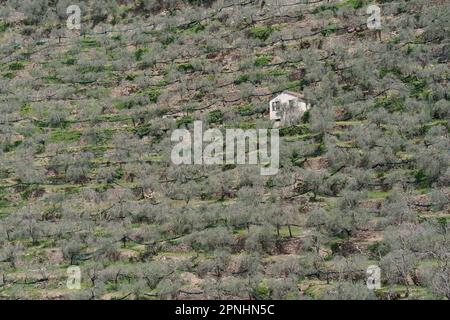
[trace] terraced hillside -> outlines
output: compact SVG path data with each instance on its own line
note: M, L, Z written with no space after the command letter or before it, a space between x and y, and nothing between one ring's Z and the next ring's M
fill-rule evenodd
M449 104L450 4L445 1L283 0L193 1L88 1L48 0L22 1L2 0L0 7L0 299L450 299L450 173ZM313 107L296 122L280 128L280 172L275 176L261 176L258 165L174 165L171 161L171 133L177 128L192 128L193 122L200 119L207 128L270 128L268 101L285 90L301 93ZM82 12L81 30L66 29L66 7L78 3ZM366 289L366 268L371 265L381 266L382 289ZM367 9L371 3L381 7L381 33L367 28ZM74 290L67 286L67 267L78 266L81 271L81 290Z

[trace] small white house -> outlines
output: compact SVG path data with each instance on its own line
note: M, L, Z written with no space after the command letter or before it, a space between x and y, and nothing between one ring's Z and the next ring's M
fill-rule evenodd
M280 94L270 101L269 105L270 111L270 120L280 121L283 117L282 110L282 106L287 106L290 110L290 112L298 113L299 118L305 111L309 110L309 106L304 99L304 97L302 94L290 91L285 91Z

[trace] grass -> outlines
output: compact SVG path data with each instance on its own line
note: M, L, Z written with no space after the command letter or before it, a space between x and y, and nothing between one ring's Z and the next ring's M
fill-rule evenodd
M310 296L308 297L316 298L320 296L323 292L332 287L332 284L328 285L324 282L319 280L305 280L300 283L304 286L308 286L307 287L304 291L305 295Z
M267 65L271 62L273 58L271 55L263 54L257 56L254 61L254 66L259 67Z
M385 97L378 97L375 101L375 108L384 108L388 111L391 112L400 111L404 111L404 107L405 99L404 97L396 96L387 96Z
M64 81L57 77L52 75L53 76L48 76L43 78L43 80L44 80L46 84L60 84L64 83Z
M11 203L12 202L2 199L0 199L0 208L2 208L9 207Z
M292 236L293 237L297 237L301 236L302 232L302 228L301 228L297 226L291 226ZM285 226L280 228L280 236L286 238L290 237L289 230L287 226Z
M238 236L245 236L249 234L246 228L235 228L232 233ZM301 236L302 232L302 228L295 226L291 226L292 236L293 238ZM284 226L280 228L280 237L284 238L288 238L290 237L289 233L289 230L287 226ZM276 228L274 228L272 233L276 234Z
M149 51L148 48L138 48L134 53L135 60L137 61L141 61L144 54L148 52Z
M250 29L249 34L251 38L258 39L263 41L267 40L272 33L276 30L274 27L270 26L259 25L261 26L255 26Z
M118 110L127 110L132 109L134 105L134 101L130 100L122 100L124 101L120 101L115 104L114 107L115 108Z
M250 80L250 76L246 74L242 74L244 75L240 75L234 82L234 84L238 85L249 81Z
M153 88L149 90L148 93L147 92L150 102L155 103L156 103L158 102L158 98L160 95L161 94L160 89L156 88Z
M94 39L85 38L81 40L81 47L84 48L91 48L100 47L99 43Z
M302 134L293 136L289 136L284 139L284 141L289 142L293 142L306 140L312 137L311 134L307 133L308 134Z
M339 126L344 126L344 127L348 126L352 126L364 124L365 122L366 121L358 120L351 120L347 121L336 121L335 124Z
M369 199L386 199L389 195L389 191L368 191L367 194Z
M3 77L7 79L13 79L15 76L15 74L11 72L7 72L7 73L2 74Z
M191 72L195 71L195 69L193 65L189 63L182 63L177 66L177 70L183 72Z
M20 109L20 113L22 116L26 116L31 114L32 112L32 108L30 104L26 104L22 105Z
M13 61L15 62L11 62L8 66L8 68L10 71L14 71L23 70L25 68L25 64L23 62L17 61Z
M9 26L8 24L4 22L0 22L0 33L1 33L5 32L8 28Z
M196 255L200 253L195 252L197 251L191 250L190 251L176 252L170 251L160 252L159 251L158 256L167 257L183 257L187 258L196 256Z
M426 300L436 300L437 298L429 291L425 288L421 287L411 286L409 289L409 295L407 299ZM394 285L390 286L382 287L378 292L386 293L391 292L400 294L401 296L405 296L407 291L407 287L403 285Z
M449 122L449 120L445 119L438 119L440 120L435 120L425 124L425 125L426 128L430 128L434 126L442 125L444 126L448 124Z
M364 6L366 5L367 1L363 0L347 0L343 2L335 5L339 8L347 6L353 7L351 8L355 9L360 9Z
M253 107L251 104L245 104L247 105L240 106L237 108L237 112L238 112L240 116L245 117L246 117L250 116L254 114Z
M281 137L288 136L293 136L304 135L309 134L309 126L306 124L299 124L301 125L297 125L289 127L285 127L280 129L280 135Z
M52 132L49 141L51 143L67 142L65 143L75 142L79 141L80 138L82 133L79 131L71 130L57 129Z
M326 37L333 33L337 31L337 26L333 24L331 24L327 26L321 30L321 34L325 37Z

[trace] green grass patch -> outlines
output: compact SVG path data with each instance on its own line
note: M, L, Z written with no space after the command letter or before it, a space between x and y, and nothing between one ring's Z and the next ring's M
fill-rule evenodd
M389 191L368 191L367 194L369 199L386 199L388 197L389 193Z
M288 74L288 72L282 69L275 69L273 70L269 70L263 73L267 77L276 77L287 76Z
M249 75L243 74L245 75L240 75L234 82L234 84L238 85L249 81L250 79Z
M306 125L296 125L298 126L285 127L280 129L280 135L281 137L288 136L299 136L309 134L309 127Z
M6 152L10 152L17 148L20 144L21 145L23 141L21 140L19 140L12 143L8 143L3 145L3 151Z
M25 68L25 64L23 62L17 61L13 61L15 62L11 62L8 66L8 68L10 71L14 71L23 70Z
M183 72L191 72L195 71L195 69L193 65L189 63L185 63L177 65L177 70Z
M177 28L176 32L184 32L192 34L197 33L204 30L205 28L199 21L195 21L193 22L192 22L186 27L182 29L181 28Z
M341 3L339 3L335 5L339 8L347 6L353 7L351 8L355 9L360 9L364 7L366 5L367 1L361 0L348 0Z
M151 131L151 125L150 123L146 123L138 126L134 128L133 127L133 132L141 138L142 138L149 135Z
M337 12L339 8L337 5L333 4L328 5L328 4L326 5L321 5L314 8L311 12L313 14L318 14L322 12L329 11L331 11L335 13Z
M303 141L308 139L312 137L311 134L307 133L309 134L304 134L291 136L287 136L284 140L284 141L289 142Z
M360 125L364 123L364 121L358 120L352 120L350 121L336 121L335 124L339 126L351 126Z
M2 33L6 31L8 29L9 25L8 23L4 22L0 22L0 33Z
M148 52L149 51L148 48L139 48L135 50L134 55L136 61L141 61L144 54Z
M403 111L404 109L405 98L404 97L394 96L388 96L384 97L378 97L375 101L375 108L384 108L388 111L390 112Z
M208 122L211 123L222 123L223 121L223 114L221 110L213 110L215 111L211 111L208 115Z
M0 199L0 208L5 208L10 206L11 202L8 201L3 199Z
M321 35L325 37L337 31L337 26L333 24L329 24L331 25L328 25L321 30Z
M20 113L22 116L26 116L31 114L32 112L32 108L30 104L26 104L22 105L20 109Z
M44 82L47 84L60 84L64 83L64 81L57 77L53 75L49 76L43 77Z
M302 232L301 233L301 228L296 226L291 226L292 237L298 237L300 236ZM290 237L289 230L290 229L286 226L280 228L280 236L283 237Z
M97 122L98 121L117 122L131 120L131 117L127 115L113 114L107 114L105 115L101 115L96 118Z
M432 182L430 178L426 175L424 171L420 170L416 170L414 173L414 177L416 181L418 187L422 189L427 189L431 187Z
M185 127L189 124L193 123L194 120L192 116L185 116L176 120L176 124L177 128L184 127Z
M51 143L67 142L67 143L79 141L79 140L81 136L81 132L79 131L71 130L57 129L52 132L49 141Z
M410 87L411 91L411 96L413 97L420 98L424 98L424 99L428 98L431 92L428 88L426 81L424 79L420 79L416 76L406 75L408 76L403 76L402 75L401 80Z
M258 39L263 41L267 40L272 33L276 30L274 27L270 26L259 25L261 26L255 26L250 29L249 34L251 38Z
M118 109L119 110L127 110L132 109L134 105L134 101L130 99L126 99L118 102L114 104L114 108Z
M155 103L157 103L158 99L158 98L161 94L161 92L159 88L153 88L148 91L148 95L150 102Z
M7 79L13 79L15 76L15 74L11 72L6 72L8 73L4 73L2 76Z
M94 39L85 38L81 40L81 47L84 48L91 48L100 47L100 44Z
M104 72L110 69L110 67L109 66L101 65L89 65L87 66L82 66L78 68L78 71L81 73L99 73Z
M253 115L255 113L254 110L253 106L250 104L245 104L247 105L243 105L236 108L236 110L239 115L244 117Z
M273 57L271 55L263 54L262 55L258 55L255 59L254 64L255 66L259 67L267 65L271 62Z
M75 65L75 64L77 60L76 58L69 56L71 57L67 57L63 62L63 64L68 65Z

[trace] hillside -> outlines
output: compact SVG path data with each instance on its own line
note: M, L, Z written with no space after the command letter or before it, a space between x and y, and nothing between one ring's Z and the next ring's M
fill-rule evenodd
M88 1L81 2L81 30L68 30L66 8L77 1L62 0L0 1L0 8L0 299L450 299L450 87L450 2L434 0L367 1L363 0L326 1L314 0L160 1L156 0ZM273 128L274 122L269 120L269 100L285 90L303 94L311 109L293 122L280 128L280 170L275 176L261 176L259 165L173 165L171 133L178 128L192 130L194 121L202 121L206 128ZM382 287L374 291L366 288L366 268L372 264L381 267ZM381 32L367 28L367 9L371 3L381 7ZM81 290L66 287L68 266L81 268Z

